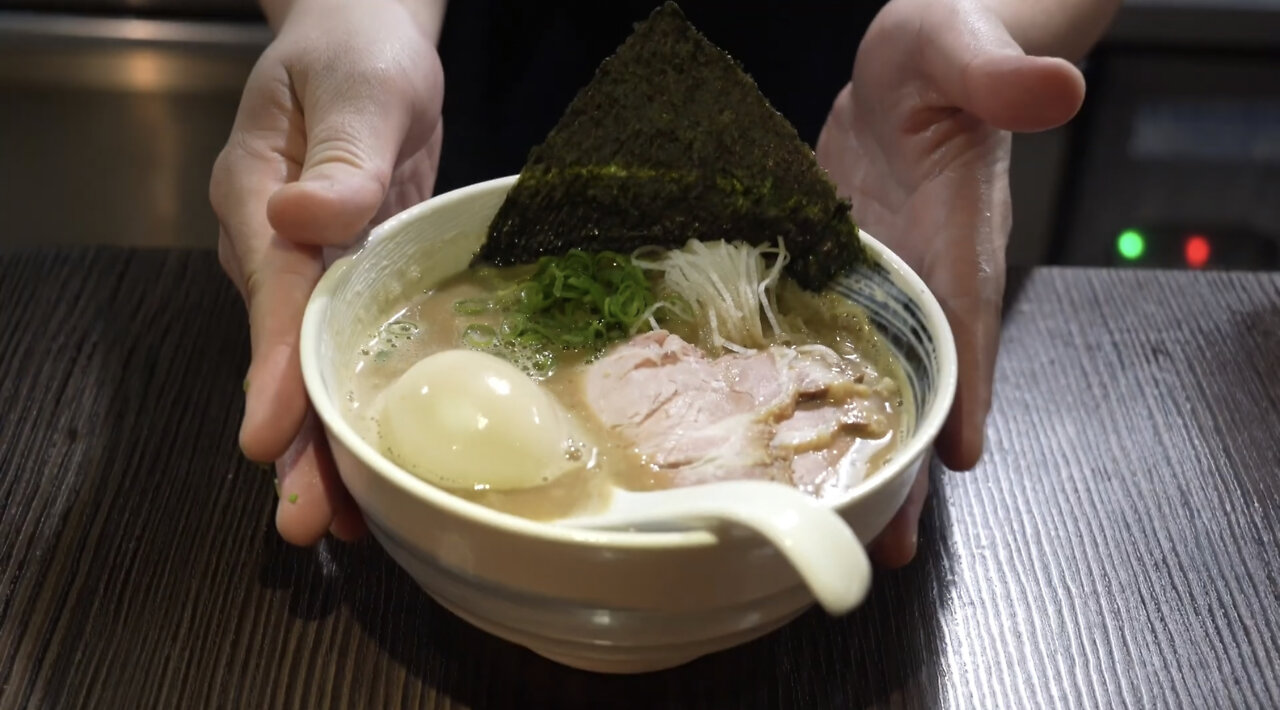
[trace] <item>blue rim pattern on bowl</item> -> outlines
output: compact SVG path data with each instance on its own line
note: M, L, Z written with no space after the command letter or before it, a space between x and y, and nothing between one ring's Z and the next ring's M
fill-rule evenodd
M933 392L939 365L939 356L935 342L928 330L923 312L895 281L892 274L878 263L862 264L832 282L830 290L845 299L863 308L880 336L890 345L898 357L911 399L911 409L917 419L925 408L925 394ZM912 431L918 424L918 419L911 421Z

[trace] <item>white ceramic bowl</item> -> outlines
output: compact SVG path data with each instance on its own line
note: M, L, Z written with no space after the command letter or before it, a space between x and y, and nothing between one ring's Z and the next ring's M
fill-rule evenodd
M309 395L326 428L340 474L381 545L437 601L473 625L569 666L605 672L637 672L666 668L756 638L788 622L814 603L810 594L786 559L760 537L741 528L716 532L606 532L575 530L501 513L447 493L398 468L355 432L339 407L360 345L415 294L466 268L515 177L507 177L445 193L409 209L378 226L359 250L336 261L319 283L304 315L300 360ZM881 531L906 497L915 472L938 433L955 394L956 362L952 335L939 305L916 275L882 244L863 234L875 262L839 279L833 289L863 306L902 360L915 412L909 437L883 468L832 505L865 544Z

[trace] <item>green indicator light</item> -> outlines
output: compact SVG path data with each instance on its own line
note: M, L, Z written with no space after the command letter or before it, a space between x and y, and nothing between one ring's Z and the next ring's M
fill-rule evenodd
M1144 254L1146 246L1146 241L1143 235L1137 231L1131 229L1121 233L1117 239L1116 246L1118 252L1124 259L1132 261L1138 259Z

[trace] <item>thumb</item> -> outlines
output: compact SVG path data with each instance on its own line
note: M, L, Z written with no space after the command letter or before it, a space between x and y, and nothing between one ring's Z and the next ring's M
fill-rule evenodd
M971 114L999 129L1018 132L1034 132L1055 128L1071 120L1079 110L1084 100L1085 84L1083 76L1075 66L1061 58L1026 55L1002 23L990 10L978 3L943 3L945 11L928 13L924 20L922 58L923 69L928 74L946 102Z
M268 201L267 215L271 225L279 235L295 243L324 246L348 245L369 225L385 198L398 154L409 125L408 111L387 110L387 97L371 96L368 85L357 87L358 81L325 81L323 86L316 86L302 98L304 119L307 127L305 158L298 180L279 188Z

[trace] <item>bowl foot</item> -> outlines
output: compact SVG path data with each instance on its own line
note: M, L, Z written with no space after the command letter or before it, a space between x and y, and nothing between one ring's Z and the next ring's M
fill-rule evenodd
M768 623L727 636L710 639L701 643L665 647L657 646L632 646L598 645L532 636L488 621L459 608L440 596L428 592L440 605L466 622L487 633L520 646L548 660L573 669L602 674L639 674L666 670L686 664L704 656L749 642L781 628L805 611L806 607Z
M684 655L666 655L639 657L613 658L570 656L559 655L552 652L544 652L534 647L529 647L530 651L553 662L578 670L603 674L641 674L666 670L686 664L706 654Z

